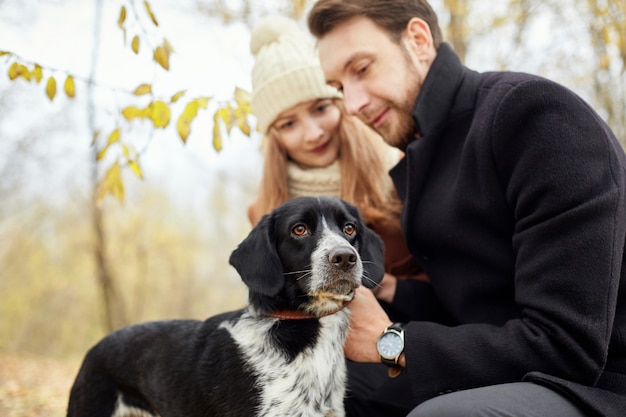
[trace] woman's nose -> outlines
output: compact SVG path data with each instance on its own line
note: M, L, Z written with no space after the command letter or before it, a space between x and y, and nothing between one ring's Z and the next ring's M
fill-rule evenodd
M315 141L319 139L323 136L324 131L317 121L315 119L311 119L306 123L305 130L305 141Z

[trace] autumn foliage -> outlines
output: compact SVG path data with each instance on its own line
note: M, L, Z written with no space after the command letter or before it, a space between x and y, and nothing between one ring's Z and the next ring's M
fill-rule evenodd
M95 148L96 161L100 163L108 162L100 179L97 193L99 202L109 194L122 202L126 196L122 171L128 169L139 178L143 178L140 155L124 137L128 134L132 134L133 123L147 121L155 129L166 129L171 125L172 117L176 119L175 129L182 143L186 143L192 132L193 123L201 110L207 110L211 97L198 97L190 98L179 115L173 114L172 105L185 97L186 91L182 90L167 98L154 96L152 84L141 82L130 94L137 98L137 104L117 109L122 117L112 131L107 133L97 130L93 135L92 144ZM223 132L229 135L235 126L246 136L250 136L253 131L248 118L252 114L249 93L240 88L236 88L232 99L219 103L213 115L212 145L218 153L223 147ZM14 52L0 50L0 55L12 61L8 71L8 76L11 81L20 78L28 82L39 84L45 79L45 94L49 100L54 100L58 94L57 77L52 70L47 70L38 63L27 62ZM160 45L153 48L153 60L162 70L169 71L171 57L175 49L167 39L163 38ZM64 75L63 90L67 98L72 99L77 95L77 78L69 73ZM117 24L123 35L124 44L126 45L128 32L127 23L129 13L127 6L121 6ZM159 23L148 1L143 1L145 17L154 27L158 27ZM138 55L142 42L142 32L132 35L130 49ZM79 79L84 88L93 80ZM116 158L104 159L116 149ZM144 103L143 96L149 96L149 102L144 105L138 103Z

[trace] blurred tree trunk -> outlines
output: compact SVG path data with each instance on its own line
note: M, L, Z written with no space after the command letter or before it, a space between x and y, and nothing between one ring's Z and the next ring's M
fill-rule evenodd
M593 85L598 104L605 113L602 115L625 147L626 145L626 103L624 99L626 95L626 0L586 0L589 10L588 17L589 31L596 63L596 70L593 74Z
M447 28L445 37L447 42L451 44L453 48L461 60L461 62L465 62L467 51L468 40L466 26L466 21L469 9L468 4L468 0L444 0L444 6L448 11L450 16L450 20Z
M104 313L104 323L106 332L110 332L127 324L124 304L118 290L107 253L107 243L103 212L98 201L98 187L99 181L97 156L98 150L94 143L92 147L92 192L90 205L92 213L92 221L94 236L94 242L93 253L96 266L97 281L101 291ZM99 46L101 35L102 13L102 0L95 0L94 27L94 34L92 55L87 94L88 98L88 125L95 139L97 135L96 130L96 107L94 97L94 83L98 62Z

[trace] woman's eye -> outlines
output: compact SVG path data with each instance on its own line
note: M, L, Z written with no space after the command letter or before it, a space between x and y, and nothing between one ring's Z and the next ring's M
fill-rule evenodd
M356 232L356 226L353 224L349 223L344 226L344 233L351 236L352 235Z
M278 129L280 130L284 130L289 128L293 126L296 123L292 121L287 121L289 122L285 122L278 125Z
M297 236L301 236L306 234L307 232L307 227L301 224L297 224L299 225L294 226L292 230L293 233Z

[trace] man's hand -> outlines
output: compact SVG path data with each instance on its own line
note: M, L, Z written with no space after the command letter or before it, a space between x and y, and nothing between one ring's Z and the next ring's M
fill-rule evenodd
M351 315L349 332L344 347L344 353L347 358L356 362L380 362L380 358L376 346L377 340L387 326L393 324L385 312L381 307L371 291L361 285L356 291L354 299L350 304Z

